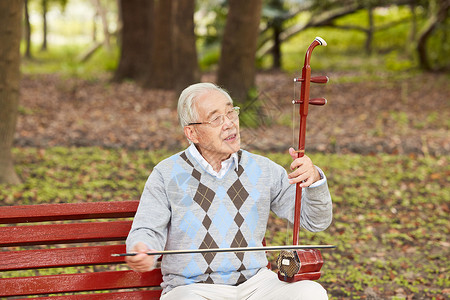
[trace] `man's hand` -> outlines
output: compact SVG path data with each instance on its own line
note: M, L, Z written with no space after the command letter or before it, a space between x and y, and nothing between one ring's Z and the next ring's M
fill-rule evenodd
M300 183L300 187L307 187L320 179L320 175L318 170L314 165L309 157L305 155L303 157L297 158L298 155L293 148L290 148L289 151L290 154L293 159L293 161L290 166L290 169L294 171L288 174L290 184Z
M145 272L153 270L155 266L155 256L145 254L152 251L143 243L139 242L132 248L131 252L139 254L132 256L127 256L125 259L126 262L131 269L138 272Z

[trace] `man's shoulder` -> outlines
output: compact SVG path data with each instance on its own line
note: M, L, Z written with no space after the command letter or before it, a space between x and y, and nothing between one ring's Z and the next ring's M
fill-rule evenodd
M183 161L185 161L185 159L183 159L183 156L185 156L185 150L183 150L168 157L160 161L154 168L155 169L165 169L169 167L170 167L171 169L174 164L178 164Z

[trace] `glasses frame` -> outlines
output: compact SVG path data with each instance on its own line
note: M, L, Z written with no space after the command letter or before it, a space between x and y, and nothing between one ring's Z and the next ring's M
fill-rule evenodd
M240 107L236 106L229 111L225 114L218 115L214 120L205 122L196 122L188 123L188 125L198 125L207 124L213 127L218 127L224 124L225 120L225 117L229 119L231 121L235 121L235 119L233 119L227 116L229 113L233 113L233 112L237 114L236 117L238 117L240 112ZM219 118L221 118L222 121L217 125L212 125L212 122Z

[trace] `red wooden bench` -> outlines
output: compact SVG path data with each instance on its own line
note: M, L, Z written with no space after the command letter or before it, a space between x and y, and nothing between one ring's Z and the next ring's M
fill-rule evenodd
M18 299L31 295L44 299L160 299L162 275L159 268L147 273L137 273L119 265L124 263L124 257L111 257L112 253L125 253L124 241L131 227L132 220L138 205L138 201L75 203L14 206L0 206L0 241L0 278L0 298L7 297ZM64 273L69 268L73 273ZM41 275L50 273L55 275ZM66 267L77 267L76 269Z

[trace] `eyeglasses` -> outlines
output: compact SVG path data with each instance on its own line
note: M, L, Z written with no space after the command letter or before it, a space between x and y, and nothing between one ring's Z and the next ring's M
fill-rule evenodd
M225 121L225 116L231 121L236 121L239 115L240 107L235 106L237 107L234 107L229 111L225 114L220 115L216 117L210 121L206 122L200 122L188 123L188 125L193 125L208 124L212 126L213 127L217 127L222 125Z

